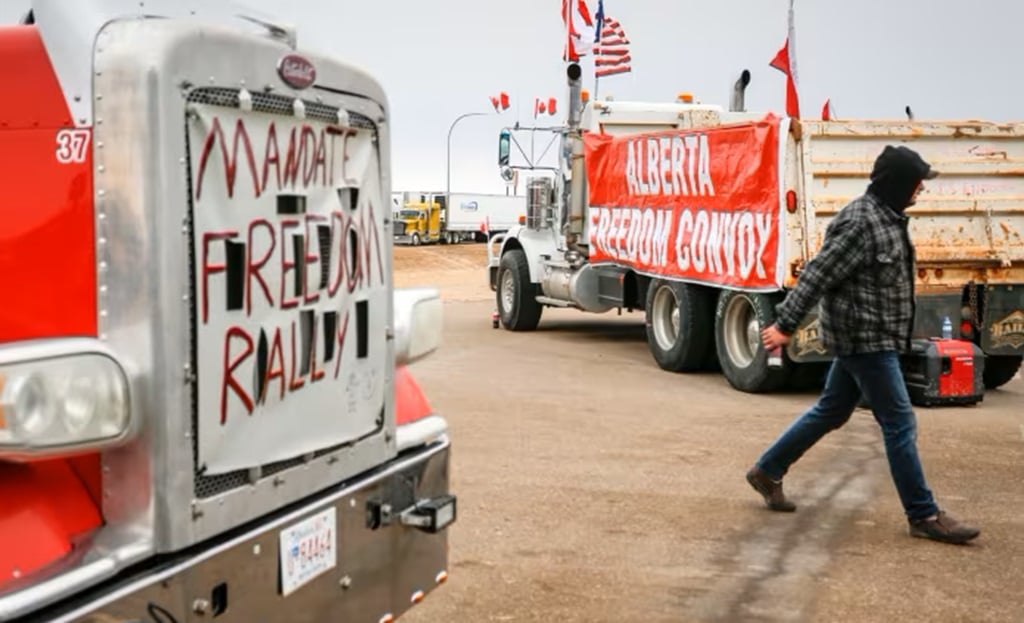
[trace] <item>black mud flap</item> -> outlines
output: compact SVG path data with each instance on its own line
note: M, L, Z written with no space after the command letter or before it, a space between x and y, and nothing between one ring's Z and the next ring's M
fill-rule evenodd
M987 355L1024 355L1024 284L1019 285L998 285L985 287L984 324L981 336L981 347Z

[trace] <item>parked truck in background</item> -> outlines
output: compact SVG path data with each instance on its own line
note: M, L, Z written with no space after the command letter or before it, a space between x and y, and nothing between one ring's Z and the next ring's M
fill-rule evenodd
M393 224L393 239L395 243L417 246L442 241L443 228L442 223L444 196L436 198L432 195L425 193L416 195L411 197L412 193L405 192Z
M233 2L183 4L169 0L35 0L23 23L0 27L0 163L4 240L0 255L8 291L0 316L0 622L394 620L448 578L447 528L455 519L455 499L449 489L449 447L445 418L432 410L407 366L432 352L440 342L442 306L436 289L394 290L388 229L391 157L387 98L374 77L336 58L298 49L294 29L256 17L241 18Z
M770 366L758 332L774 320L774 307L797 282L802 268L820 247L827 224L848 201L865 190L873 161L887 143L907 143L942 172L910 210L910 235L917 249L915 341L940 337L944 319L951 319L956 339L974 344L985 387L992 389L1010 381L1018 371L1024 351L1024 193L1024 124L977 121L851 120L816 121L745 111L742 103L749 72L738 81L730 109L688 101L666 102L595 101L584 105L578 65L570 63L568 120L560 129L563 161L556 171L535 171L527 183L527 221L489 244L488 272L501 325L515 332L536 329L545 307L576 308L590 313L643 310L649 349L659 367L675 372L720 369L735 389L759 393L819 379L832 356L819 339L817 312L809 314L786 349L781 367ZM499 164L504 170L521 165L509 161L516 130L504 129L499 139Z
M517 195L483 194L479 193L405 192L399 217L394 224L394 240L398 243L417 245L427 243L455 244L468 240L484 242L492 235L506 232L525 216L525 196Z

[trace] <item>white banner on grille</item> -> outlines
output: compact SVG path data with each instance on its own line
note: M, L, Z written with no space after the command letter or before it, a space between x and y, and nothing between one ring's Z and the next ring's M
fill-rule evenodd
M377 152L370 131L316 121L199 105L197 118L189 121L194 234L195 298L197 328L198 428L199 461L204 473L212 475L291 458L356 439L376 429L384 404L387 298L385 219L388 208L381 198Z

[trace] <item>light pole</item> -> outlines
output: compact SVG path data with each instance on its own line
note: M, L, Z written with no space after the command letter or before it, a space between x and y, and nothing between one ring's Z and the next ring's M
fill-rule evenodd
M491 113L477 112L469 112L461 115L454 120L449 129L447 137L446 162L446 202L450 200L451 173L450 164L451 142L452 133L457 123L463 119L474 116L484 116Z

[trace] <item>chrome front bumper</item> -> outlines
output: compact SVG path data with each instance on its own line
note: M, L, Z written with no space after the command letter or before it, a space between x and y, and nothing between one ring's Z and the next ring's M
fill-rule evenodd
M438 442L404 454L375 473L328 490L216 542L178 556L62 603L24 617L18 622L149 623L183 623L187 621L258 622L387 621L399 616L448 578L447 526L432 533L418 509L430 507L432 501L451 500L444 514L445 521L454 521L454 500L449 494L449 440L443 436ZM282 558L282 533L317 515L334 519L334 564L295 588L294 576L285 573Z

